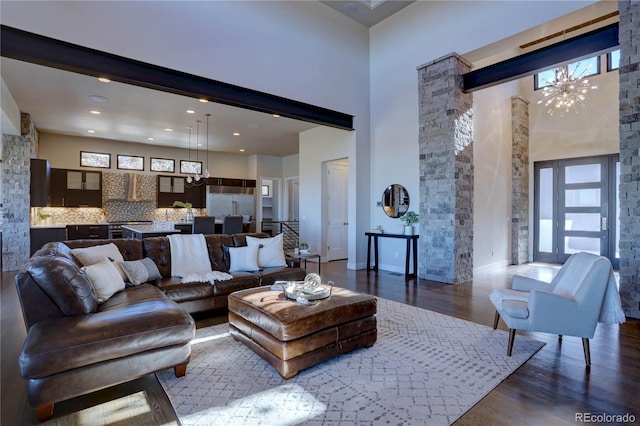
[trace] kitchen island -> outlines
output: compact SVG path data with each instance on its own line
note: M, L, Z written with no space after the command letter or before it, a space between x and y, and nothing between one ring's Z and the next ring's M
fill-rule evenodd
M122 225L122 237L130 239L141 239L150 237L165 236L170 234L181 233L181 229L175 229L175 227L172 229L165 227L159 227L152 225L146 225L142 224L140 225Z

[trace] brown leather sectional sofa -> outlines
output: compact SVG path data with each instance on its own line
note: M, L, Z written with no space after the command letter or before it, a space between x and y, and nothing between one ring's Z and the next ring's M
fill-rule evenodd
M27 331L27 335L18 362L21 375L28 381L28 398L41 421L51 417L54 403L141 377L166 368L174 368L177 376L185 374L191 351L190 343L195 333L195 325L190 313L227 307L227 296L237 290L271 284L277 280L302 280L306 273L299 267L266 268L255 272L233 272L233 280L201 283L180 284L180 279L171 277L171 251L167 237L155 237L142 240L125 239L107 240L77 240L47 244L37 251L15 278ZM131 287L117 293L102 304L97 303L95 291L80 265L71 253L71 249L104 244L114 242L126 261L151 257L162 276L160 280ZM227 247L246 245L246 235L268 238L267 234L205 235L212 269L227 272L230 265Z

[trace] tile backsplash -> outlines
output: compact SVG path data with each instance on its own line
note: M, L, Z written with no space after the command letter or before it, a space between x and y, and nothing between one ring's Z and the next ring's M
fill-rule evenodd
M167 221L180 222L186 220L186 209L176 208L156 208L157 202L157 180L156 175L137 174L136 179L136 201L126 201L126 185L127 173L121 173L103 172L103 198L102 202L103 208L89 208L35 207L31 208L31 226L53 226L57 225L125 221ZM205 209L199 209L193 208L193 215L201 215L206 213Z

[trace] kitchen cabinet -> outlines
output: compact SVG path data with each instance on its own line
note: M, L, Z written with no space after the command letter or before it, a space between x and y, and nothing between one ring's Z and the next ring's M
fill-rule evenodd
M157 178L157 208L163 208L172 207L175 201L191 202L193 208L205 208L204 193L206 185L194 186L189 186L186 182L184 177L168 176L159 175Z
M58 242L67 240L67 231L65 226L53 226L51 227L34 227L30 229L30 256L32 255L45 244L49 242Z
M51 169L51 206L56 207L102 207L102 176L101 172L76 170L58 169Z
M85 225L81 224L79 225L67 225L66 229L67 235L67 239L71 240L84 239L108 239L109 235L109 228L108 224L93 224Z
M30 207L45 207L50 206L51 202L50 193L50 179L51 169L48 160L44 159L31 159L30 164Z
M245 179L227 178L211 177L207 179L207 185L220 186L230 186L239 187L256 188L256 180Z

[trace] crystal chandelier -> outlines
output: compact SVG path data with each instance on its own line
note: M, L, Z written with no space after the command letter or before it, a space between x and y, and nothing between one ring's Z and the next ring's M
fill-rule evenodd
M207 119L206 122L207 126L206 129L207 133L206 138L206 159L205 170L203 174L196 173L188 174L186 181L187 186L200 186L206 184L207 178L211 177L208 169L209 133L209 118L211 114L206 114ZM198 120L196 122L196 163L199 158L198 152L199 138L199 126L202 121ZM191 160L190 150L191 144L191 132L192 128L190 125L189 130L189 159Z
M589 71L590 65L583 70L579 75L575 74L580 67L578 62L570 73L566 65L555 69L555 78L552 80L542 80L548 85L543 88L543 99L539 100L536 104L543 104L547 109L547 111L551 116L558 112L562 117L565 112L569 112L573 107L579 105L584 108L585 94L590 90L597 89L597 86L589 86L589 80L584 77Z

